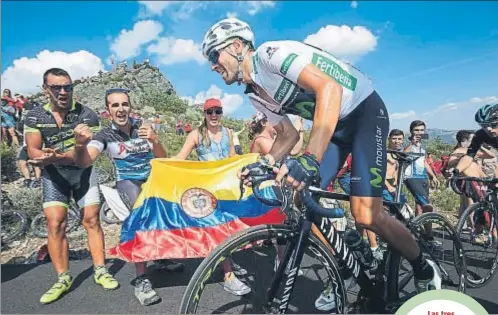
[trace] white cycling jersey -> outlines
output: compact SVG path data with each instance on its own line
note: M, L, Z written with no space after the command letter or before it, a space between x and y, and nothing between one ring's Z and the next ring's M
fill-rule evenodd
M283 119L285 114L292 114L300 116L308 120L313 120L316 97L313 92L297 86L298 77L306 65L314 64L323 72L333 78L342 86L343 92L339 119L343 118L351 112L374 91L370 79L354 67L326 52L312 46L296 41L273 41L262 44L253 55L253 71L250 76L257 86L248 85L245 92L249 97L254 107L265 114L271 124L275 125Z

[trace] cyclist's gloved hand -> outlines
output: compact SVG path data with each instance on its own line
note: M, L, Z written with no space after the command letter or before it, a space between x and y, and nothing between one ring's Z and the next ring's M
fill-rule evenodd
M297 157L292 157L286 160L284 165L281 169L277 177L277 181L280 181L284 175L288 174L287 181L288 183L298 190L302 190L303 188L312 184L315 180L319 180L319 170L320 164L317 159L313 154L307 152Z
M269 161L266 157L262 157L256 162L250 164L244 167L239 174L239 177L243 180L244 184L250 186L252 181L252 178L255 177L264 176L271 172L271 166Z

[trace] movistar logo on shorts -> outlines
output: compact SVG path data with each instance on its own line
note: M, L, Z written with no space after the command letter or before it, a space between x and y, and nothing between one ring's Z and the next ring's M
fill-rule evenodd
M284 61L281 66L280 71L283 75L286 75L292 63L297 57L297 55L293 53L291 53Z
M370 168L370 173L376 177L370 181L370 183L373 187L377 188L381 188L382 178L381 169L377 168Z
M375 138L376 146L376 164L377 166L382 168L383 164L384 156L384 148L382 130L377 124L376 129L376 134Z
M357 83L357 78L350 74L342 68L332 60L316 53L313 53L312 63L317 66L320 70L336 80L340 84L344 87L352 91L355 91Z
M274 98L278 103L281 103L293 85L293 83L289 80L285 78L284 78L276 92Z

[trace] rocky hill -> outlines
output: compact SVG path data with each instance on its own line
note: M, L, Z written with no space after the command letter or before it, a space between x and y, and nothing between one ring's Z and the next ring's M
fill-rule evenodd
M78 99L84 104L97 111L102 111L104 108L104 99L105 91L110 88L126 88L130 90L130 94L131 100L135 108L141 109L146 105L146 101L149 97L151 92L156 95L158 94L167 95L177 95L170 81L157 68L146 61L129 67L125 64L119 64L116 68L109 72L101 72L96 76L77 79L73 77L74 83L74 97ZM46 97L40 92L34 96L35 100L42 104L48 101Z

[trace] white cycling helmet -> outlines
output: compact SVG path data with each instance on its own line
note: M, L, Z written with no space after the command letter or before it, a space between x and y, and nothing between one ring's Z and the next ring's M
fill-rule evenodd
M237 37L241 38L250 43L251 43L254 48L254 34L248 24L236 18L228 18L220 21L215 24L209 29L205 35L202 45L202 51L203 55L207 58L209 53L213 48L220 49L225 47L230 44L229 39Z
M255 45L254 38L254 34L248 24L236 18L228 18L220 21L215 24L209 29L204 38L202 45L202 52L205 58L210 59L210 53L214 51L218 52L220 50L226 47L231 43L230 39L236 38L240 38L249 43L250 43L253 48ZM249 49L247 45L243 52L236 55L229 52L230 55L237 59L238 62L237 79L239 86L241 83L243 78L242 71L242 62Z

